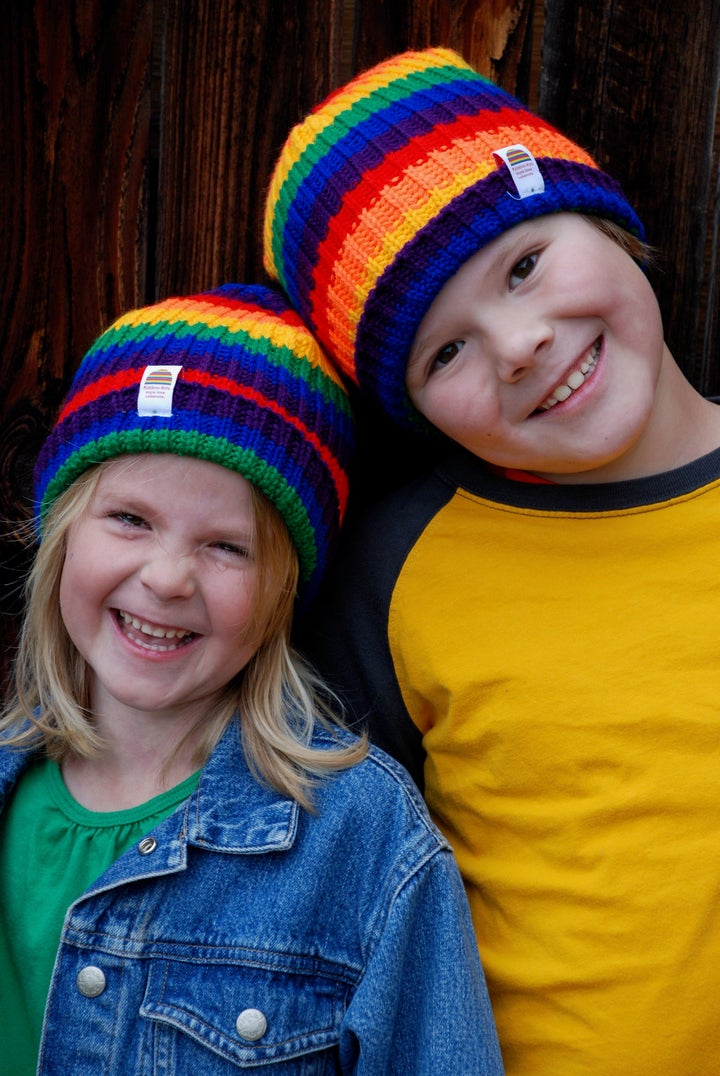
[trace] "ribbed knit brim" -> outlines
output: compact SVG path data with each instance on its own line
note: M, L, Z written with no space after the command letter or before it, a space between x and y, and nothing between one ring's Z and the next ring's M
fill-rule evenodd
M263 492L281 513L298 553L303 596L308 599L315 591L345 511L348 492L348 469L353 440L353 423L348 399L339 377L299 317L275 288L230 284L199 295L171 298L121 316L94 344L79 367L57 421L39 455L35 475L38 530L54 500L92 465L129 453L169 453L211 461L239 473Z
M479 74L452 50L438 48L400 54L361 74L332 95L291 131L272 176L265 210L264 255L266 270L282 287L343 373L373 397L396 422L413 425L417 418L403 385L407 360L419 324L442 287L469 257L516 223L552 212L574 211L606 218L642 238L642 225L617 184L582 149ZM533 159L543 182L531 193L519 191L515 179Z

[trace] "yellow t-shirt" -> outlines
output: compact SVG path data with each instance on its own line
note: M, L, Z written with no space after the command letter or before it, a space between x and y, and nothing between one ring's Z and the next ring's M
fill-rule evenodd
M508 1070L512 1073L699 1076L720 1063L720 1008L714 1000L720 959L720 485L661 505L592 513L512 509L460 491L432 521L407 560L389 608L391 645L407 710L424 733L426 799L453 846L468 892Z
M716 1000L720 952L720 450L685 468L646 480L599 486L528 486L495 476L464 455L379 510L355 536L331 578L312 628L310 654L359 718L368 716L373 737L418 773L431 811L452 844L468 891L508 1076L704 1076L720 1067L720 1007Z

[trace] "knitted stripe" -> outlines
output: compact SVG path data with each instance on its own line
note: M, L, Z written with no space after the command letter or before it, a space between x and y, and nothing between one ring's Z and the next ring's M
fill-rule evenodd
M271 232L269 272L278 265L282 282L288 289L288 280L282 277L284 263L294 264L300 250L306 249L313 236L322 240L331 221L351 193L360 187L360 193L353 196L367 206L378 192L369 181L373 171L386 163L385 176L397 176L402 168L424 154L423 138L431 150L438 146L438 128L443 128L443 137L449 140L453 134L446 129L453 126L457 113L460 120L456 128L468 133L462 122L463 117L472 113L477 105L475 97L457 97L441 87L428 104L427 93L413 95L408 103L415 103L415 113L394 104L360 121L358 127L345 134L345 124L352 122L352 114L338 118L336 139L331 145L320 140L303 155L283 188L271 187L270 199L276 197L276 210ZM321 150L324 155L314 160ZM358 109L362 117L366 111Z
M381 195L374 203L368 197L368 209L360 215L351 197L347 199L331 223L327 239L317 247L316 274L326 265L332 265L332 274L326 288L339 298L332 306L323 301L324 289L319 285L308 297L309 307L303 313L350 376L358 380L354 365L353 332L369 294L396 251L403 248L421 228L433 220L464 190L485 178L497 165L485 143L467 136L467 128L463 121L447 130L448 144L438 150L436 132L389 157L363 179ZM506 113L498 113L498 126L491 129L495 145L506 145L517 136L517 130L502 123ZM524 143L531 152L539 152L543 141L536 131L526 131ZM585 154L585 163L591 163Z
M258 318L249 326L242 326L236 313L204 320L200 316L203 303L189 316L186 307L182 320L169 321L169 304L165 302L163 310L157 312L152 308L152 316L137 318L146 311L137 312L120 319L97 340L84 359L83 377L87 381L92 379L95 355L102 362L113 361L106 353L114 349L135 349L141 341L146 364L174 363L173 355L179 350L185 352L197 340L202 350L214 340L218 359L222 359L222 346L232 349L228 358L237 353L239 347L283 371L290 360L303 360L308 367L298 366L294 374L307 380L317 389L333 397L334 405L349 412L349 405L337 373L321 357L316 344L309 335L299 333L302 323L295 313L292 322L279 325L277 319ZM153 334L148 334L148 326L153 326Z
M227 423L236 424L240 416L249 431L258 420L263 421L266 412L274 412L287 424L291 425L313 448L327 469L334 485L341 512L345 511L349 492L347 474L319 436L277 399L272 398L244 384L206 371L183 369L176 390L176 406L179 412L174 423L175 429L200 423L218 436ZM124 428L122 415L132 412L144 368L106 377L88 386L66 404L58 420L58 429L68 444L72 444L75 428L84 429L104 413L117 429ZM185 384L202 386L205 390L218 392L217 401L213 406L209 393L203 416L185 410L182 391ZM241 413L235 404L229 410L226 403L234 398L243 399L249 406ZM352 431L349 416L345 416L345 435L350 438ZM332 415L329 410L325 419L343 422L343 416ZM125 403L118 394L129 389L132 395ZM250 404L262 413L254 417ZM81 408L85 410L81 417L74 417ZM192 403L194 396L189 394L188 403Z
M279 253L289 210L298 199L303 202L300 184L319 183L322 176L330 177L357 153L356 167L352 169L359 181L368 162L368 153L381 155L392 146L406 143L423 123L432 128L430 105L463 108L464 93L474 90L474 82L479 78L469 67L464 71L452 65L442 65L432 73L434 55L442 58L443 50L429 50L424 58L421 53L415 66L391 60L361 75L342 91L336 92L310 114L298 146L298 158L293 164L290 156L282 157L269 187L266 230L268 269L274 276L280 272L281 260L272 256ZM398 126L405 119L408 133L403 136ZM428 109L427 121L422 119L423 109ZM495 85L481 81L493 91ZM296 128L289 141L301 130ZM317 179L310 180L315 168ZM453 112L449 111L446 119L452 119Z
M184 367L178 379L178 393L184 383L194 383L222 389L232 396L243 396L247 399L256 398L260 406L285 409L288 421L296 423L306 436L311 437L310 432L297 417L290 414L288 408L292 405L295 410L300 410L300 404L317 412L317 424L340 423L346 437L351 435L352 421L346 395L335 382L329 384L321 376L314 378L318 385L318 391L314 392L314 384L308 385L303 380L292 382L282 370L273 388L275 398L257 396L242 382L226 377L224 372L216 373L210 362L204 372ZM102 398L107 406L114 406L108 402L108 394L130 388L137 391L145 366L128 369L87 382L86 377L78 378L78 390L65 404L58 418L58 425L66 422L77 410L90 404L96 399ZM330 464L328 456L328 463L336 472L336 482L339 492L347 486L346 476L337 467L337 463ZM253 355L252 349L248 349L247 354Z
M488 186L502 184L502 177L489 176L483 190L472 187L463 193L453 213L435 218L412 238L388 268L363 307L356 331L355 344L359 384L378 401L384 410L399 424L423 431L425 426L407 397L404 383L406 362L398 362L398 355L413 344L408 339L407 324L418 326L436 295L461 266L490 240L529 217L523 212L528 203L508 198L489 207L485 203ZM600 190L595 182L584 184L581 177L584 166L575 165L577 175L570 185L575 211L619 220L626 204L623 197L614 192L609 182L607 190ZM562 205L564 184L560 182L542 196L549 212L557 211L555 203ZM387 295L393 295L393 303L387 301ZM372 355L372 362L362 360Z

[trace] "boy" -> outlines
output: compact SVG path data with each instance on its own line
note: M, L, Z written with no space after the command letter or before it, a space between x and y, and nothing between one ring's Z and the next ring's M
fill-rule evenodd
M639 263L646 255L641 224L617 185L583 151L445 49L432 49L395 57L341 88L290 134L273 177L266 212L266 263L341 369L399 425L437 439L438 467L378 507L355 531L317 610L311 652L359 719L368 719L373 737L409 767L455 851L469 894L509 1074L704 1074L720 1046L720 1020L713 997L720 952L718 839L720 835L719 694L720 410L689 386L665 344L658 305Z

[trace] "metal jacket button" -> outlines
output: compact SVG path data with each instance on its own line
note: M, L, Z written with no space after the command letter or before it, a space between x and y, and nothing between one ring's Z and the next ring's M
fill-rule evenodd
M95 997L101 994L105 990L106 984L106 978L102 970L95 966L90 965L81 969L78 974L76 980L77 986L81 994L86 997Z
M152 837L144 837L139 843L138 848L140 855L148 855L154 852L157 847L157 841Z
M261 1038L265 1033L267 1029L267 1021L263 1013L257 1009L249 1008L240 1013L236 1021L236 1028L239 1035L246 1040L251 1041L255 1041Z

